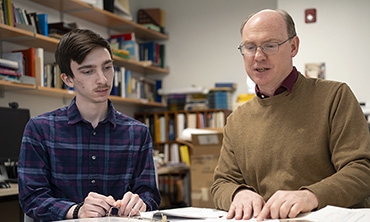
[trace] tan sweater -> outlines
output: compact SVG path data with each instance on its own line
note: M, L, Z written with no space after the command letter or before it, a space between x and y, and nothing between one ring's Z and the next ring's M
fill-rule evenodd
M239 188L244 186L260 194L266 201L278 190L296 190L306 188L315 193L319 201L319 208L329 205L348 207L370 207L370 203L366 198L370 196L370 137L366 121L357 100L348 86L343 83L318 79L307 79L300 74L291 92L288 96L286 92L266 99L254 98L234 111L229 117L224 130L224 138L219 161L215 171L213 184L211 190L216 208L228 210L235 192Z

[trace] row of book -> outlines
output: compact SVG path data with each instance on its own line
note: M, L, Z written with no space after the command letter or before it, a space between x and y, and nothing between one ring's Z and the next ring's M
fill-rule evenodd
M215 111L203 112L194 112L182 113L182 112L171 115L158 115L160 116L153 115L149 115L145 117L142 121L148 126L152 136L154 143L165 143L170 141L174 142L177 138L181 138L183 131L187 128L199 129L206 128L221 128L225 125L225 121L226 117L224 111L219 111Z
M191 195L187 193L189 189L187 186L188 186L185 182L182 175L159 175L158 180L158 188L161 194L162 200L162 204L161 202L160 208L167 208L176 206L177 207L182 207L187 206L186 202L185 200L187 195Z
M33 79L33 84L43 87L47 87L73 90L63 83L60 77L60 70L57 64L53 63L48 64L44 64L44 49L42 48L31 47L26 49L3 53L0 62L0 73L2 79L20 82L22 77L27 76ZM127 70L123 67L115 67L114 79L112 88L111 95L119 96L123 98L127 98L144 99L150 101L154 101L161 102L161 99L157 93L157 88L162 86L162 80L153 80L142 77L138 77L132 74L131 70Z
M8 75L6 80L12 81L21 82L22 77L30 77L34 79L33 84L36 84L37 76L43 75L44 71L44 60L43 62L44 56L44 48L39 48L31 47L31 48L16 50L10 52L6 52L2 53L1 63L0 66L2 70L1 73L3 75ZM27 78L23 78L24 80Z
M135 76L130 69L129 71L124 67L115 67L115 70L112 90L111 95L119 96L124 98L143 99L148 101L152 101L161 102L157 95L156 90L157 92L157 87L161 85L162 80L154 80L142 77Z
M151 65L160 67L165 68L165 45L159 43L155 41L143 41L145 42L139 40L135 38L135 33L132 32L128 33L123 33L111 35L108 40L114 53L118 50L126 50L129 55L127 58L124 52L123 52L121 57L131 59L137 61L150 61ZM119 56L121 55L115 54Z
M142 25L150 29L158 32L165 33L164 27L165 25L165 13L163 9L157 8L145 8L143 9L139 9L137 13L137 23Z
M27 12L27 10L16 6L11 0L0 0L1 4L0 5L0 24L5 24L10 26L24 29L33 32L41 34L48 36L48 14L45 13Z

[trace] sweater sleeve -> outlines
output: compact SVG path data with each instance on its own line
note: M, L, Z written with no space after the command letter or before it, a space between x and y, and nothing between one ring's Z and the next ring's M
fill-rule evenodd
M362 111L355 97L350 89L346 84L342 84L337 90L331 104L331 111L329 119L329 126L331 130L329 137L329 150L331 154L331 161L337 172L334 174L314 184L302 187L301 189L308 189L315 193L319 201L319 209L328 205L333 205L345 207L357 206L365 207L364 200L370 196L370 139L367 125Z
M232 147L232 142L228 134L227 124L224 129L224 135L222 147L220 153L220 157L214 173L214 182L211 187L211 191L213 198L214 203L216 208L223 210L228 211L231 204L234 196L237 191L242 188L254 190L255 191L252 187L248 186L245 182L242 174L235 159L234 153L230 147Z

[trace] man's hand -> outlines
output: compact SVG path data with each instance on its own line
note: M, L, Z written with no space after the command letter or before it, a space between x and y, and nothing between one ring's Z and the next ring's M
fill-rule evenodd
M80 209L78 214L80 219L81 218L82 218L102 217L106 215L106 212L108 212L110 208L115 202L114 198L111 196L107 196L109 197L94 192L90 192L86 198L85 197L84 203Z
M257 193L250 190L244 189L236 193L230 207L227 215L227 219L231 219L234 218L237 220L243 219L244 220L250 219L252 216L254 217L258 215L262 209L264 205L264 201L262 197L258 194Z
M261 211L257 216L257 221L261 221L268 218L274 219L283 218L292 218L296 217L300 213L309 212L318 207L318 200L315 194L308 190L300 190L298 191L278 191L274 194L271 197L266 203Z
M139 196L138 194L134 194L131 192L126 192L121 200L117 200L113 206L119 209L118 214L120 216L130 216L139 215L139 212L145 212L146 210L146 205Z

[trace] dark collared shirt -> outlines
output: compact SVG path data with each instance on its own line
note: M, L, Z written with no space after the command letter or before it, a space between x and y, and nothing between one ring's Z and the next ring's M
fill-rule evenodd
M279 94L285 91L288 91L288 96L291 91L296 81L298 76L298 72L296 68L294 66L293 69L291 72L282 83L280 87L275 90L274 95L274 96ZM268 96L262 94L260 91L258 87L258 85L256 85L255 88L256 95L260 98L268 98Z
M89 192L93 191L107 196L112 195L115 200L121 199L127 191L138 194L145 203L148 210L157 210L160 203L160 195L157 189L152 151L152 140L148 128L142 123L115 110L111 102L109 100L107 117L94 128L90 123L83 119L73 99L69 106L32 118L27 125L24 133L18 167L19 189L19 195L21 206L26 213L38 220L49 221L61 220L73 204L82 202Z

